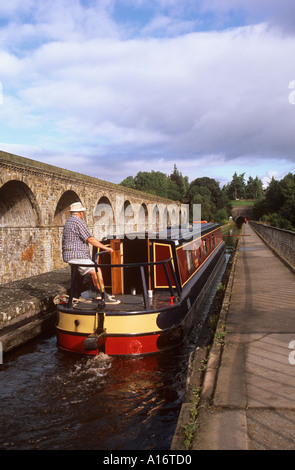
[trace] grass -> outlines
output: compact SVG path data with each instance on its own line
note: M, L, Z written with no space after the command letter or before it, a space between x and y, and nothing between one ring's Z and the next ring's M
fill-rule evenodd
M256 202L256 200L232 200L231 202L232 206L253 206Z
M184 425L185 437L184 444L185 450L189 450L191 443L193 437L198 426L196 419L198 412L198 404L200 399L201 391L201 387L199 387L193 390L193 401L192 406L190 410L190 418L189 422L185 427Z

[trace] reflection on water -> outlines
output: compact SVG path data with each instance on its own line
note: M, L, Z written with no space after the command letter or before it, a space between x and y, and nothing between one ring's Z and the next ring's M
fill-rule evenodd
M0 397L1 401L0 436L2 449L140 449L169 448L172 438L183 395L186 374L187 358L180 350L155 356L132 358L112 358L102 354L92 358L72 356L57 350L55 336L28 345L19 352L10 354L1 369L1 386Z
M57 349L55 335L35 340L4 357L4 364L0 366L0 401L1 405L0 428L0 449L90 449L113 450L134 450L169 449L171 444L184 394L189 354L196 346L200 330L221 277L221 273L210 296L202 310L202 314L183 346L172 351L146 357L122 358L110 357L104 354L94 357L85 357L71 355Z
M230 227L224 229L223 238L227 246L228 251L231 249L229 248L234 248L236 245L238 238L238 237L241 233L241 228L238 228L236 224L233 224L229 226Z

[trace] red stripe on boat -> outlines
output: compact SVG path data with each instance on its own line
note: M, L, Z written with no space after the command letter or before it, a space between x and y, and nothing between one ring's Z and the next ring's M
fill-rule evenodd
M57 331L58 346L62 349L72 352L77 353L93 355L98 355L101 349L108 355L127 355L146 354L156 352L158 352L157 341L160 334L152 335L133 336L115 337L105 337L103 342L98 349L89 351L84 349L83 343L87 336L81 336L64 333L60 331Z

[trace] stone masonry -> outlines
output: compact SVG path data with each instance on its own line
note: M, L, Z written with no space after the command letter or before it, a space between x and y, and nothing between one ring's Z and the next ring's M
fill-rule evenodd
M61 253L61 243L63 227L69 215L69 207L73 202L80 201L87 209L85 216L86 224L95 237L101 239L109 233L119 233L142 230L152 226L156 228L171 224L179 224L180 204L172 201L84 175L32 160L0 151L0 269L0 285L59 269L64 268Z

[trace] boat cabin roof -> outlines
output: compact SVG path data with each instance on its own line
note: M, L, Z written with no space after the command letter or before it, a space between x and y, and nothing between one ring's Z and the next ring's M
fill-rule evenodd
M131 239L139 239L162 240L173 241L177 244L189 241L193 238L198 238L218 228L221 225L217 223L209 223L195 223L190 225L169 227L167 229L159 230L153 230L138 232L133 232L127 233L123 235L115 235L112 237L106 237L105 240L112 239L122 239L126 238Z

